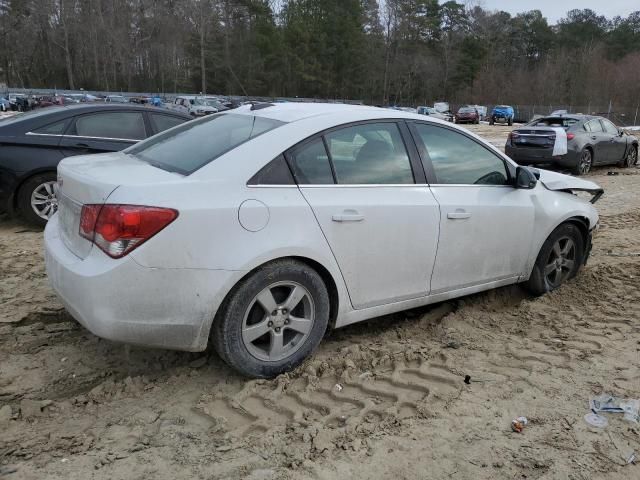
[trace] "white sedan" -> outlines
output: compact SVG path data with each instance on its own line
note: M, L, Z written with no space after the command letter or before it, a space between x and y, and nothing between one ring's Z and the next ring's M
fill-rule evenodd
M178 126L121 152L64 159L59 166L59 212L48 222L45 233L48 278L69 312L84 326L100 337L127 343L192 351L204 351L210 340L221 357L234 368L252 377L271 377L298 366L318 346L326 330L383 315L522 281L536 295L552 290L575 275L587 259L599 217L591 202L574 192L584 189L598 198L603 191L594 183L556 173L519 167L501 152L462 128L417 114L362 106L287 103L250 105Z

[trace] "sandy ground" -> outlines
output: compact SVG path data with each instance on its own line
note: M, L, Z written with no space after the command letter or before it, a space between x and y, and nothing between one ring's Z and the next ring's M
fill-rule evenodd
M75 323L58 303L47 284L43 267L41 233L13 220L0 218L0 478L15 479L273 479L391 478L396 479L640 479L640 466L624 462L632 451L640 452L640 426L610 413L608 428L593 432L584 421L590 396L604 392L626 397L640 397L640 250L640 169L603 168L590 175L607 190L598 205L602 224L590 263L576 279L552 294L532 299L515 286L355 325L329 334L313 358L292 373L270 381L246 381L224 365L214 353L192 354L126 347L99 339ZM496 144L502 146L508 127L471 127ZM511 432L510 420L524 414L530 422L522 434ZM462 382L470 374L471 384Z

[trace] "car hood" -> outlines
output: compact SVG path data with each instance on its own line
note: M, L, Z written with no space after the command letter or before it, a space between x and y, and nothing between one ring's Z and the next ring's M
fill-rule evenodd
M593 182L568 175L546 170L539 169L533 171L539 174L539 180L548 190L572 192L579 191L583 191L591 193L593 196L591 203L595 203L602 195L605 191L599 185Z

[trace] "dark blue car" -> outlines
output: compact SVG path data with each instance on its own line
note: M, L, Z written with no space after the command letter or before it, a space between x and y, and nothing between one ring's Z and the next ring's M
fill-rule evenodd
M513 123L515 113L513 107L505 105L498 105L493 108L491 113L489 123L493 126L496 122L501 123L507 123L510 127Z

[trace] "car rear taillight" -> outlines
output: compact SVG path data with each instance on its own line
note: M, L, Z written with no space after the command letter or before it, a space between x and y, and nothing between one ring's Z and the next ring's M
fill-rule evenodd
M567 140L569 141L575 138L575 134L571 133L569 133L565 136L567 136Z
M177 218L178 214L176 210L166 208L132 205L107 204L103 205L88 204L82 207L79 234L96 245L108 255L113 258L120 258L126 255L163 229Z

